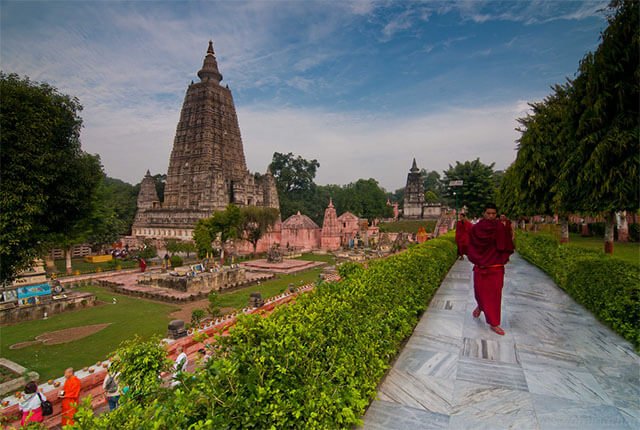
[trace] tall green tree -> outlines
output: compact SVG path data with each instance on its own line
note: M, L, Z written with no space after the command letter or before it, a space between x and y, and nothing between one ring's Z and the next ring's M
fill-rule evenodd
M386 205L387 198L385 190L379 186L378 182L374 178L368 179L360 179L355 182L343 186L340 191L334 198L334 203L339 214L348 211L362 218L366 218L370 220L378 218L388 218L392 216L392 208Z
M457 160L455 166L449 165L449 168L443 172L443 181L445 185L454 180L463 180L463 186L459 187L446 187L444 195L452 206L454 203L454 197L453 192L456 192L457 201L459 209L466 205L468 213L472 216L481 216L485 204L494 201L495 197L494 191L493 170L494 163L487 165L482 163L479 158L472 161L466 161L462 163Z
M2 167L2 178L0 188L0 282L12 279L19 270L25 269L52 239L73 230L75 225L92 211L92 199L100 180L101 171L98 158L82 151L80 143L80 132L82 121L79 115L82 107L77 99L60 93L56 88L44 83L35 83L26 78L0 72L0 92L2 99L0 106L0 163Z
M242 225L241 226L242 218L240 208L230 203L224 211L216 211L211 217L199 220L196 224L194 231L194 239L200 256L213 251L212 244L215 241L220 241L221 251L221 258L224 258L224 245L227 241L240 237Z
M258 241L267 233L267 231L275 225L279 217L279 211L274 208L248 206L240 208L240 225L241 237L253 245L253 252L255 255Z
M433 193L439 198L443 195L443 185L440 174L436 171L428 171L424 169L421 169L421 175L423 179L423 184L425 192L431 191Z
M585 212L604 213L606 220L605 243L605 252L613 252L613 238L614 212L621 210L637 211L640 204L640 151L638 143L640 139L640 128L638 119L640 114L640 69L639 65L640 47L640 3L636 0L613 0L609 6L608 26L602 33L601 42L595 52L587 54L580 63L579 74L574 83L575 92L573 118L576 124L576 145L563 165L563 178L580 201Z
M131 229L137 208L137 196L140 189L135 186L121 180L105 176L103 180L103 185L105 189L106 199L114 209L118 218L122 223L120 231L120 235L127 235L131 233Z
M307 160L298 155L297 157L292 153L284 154L275 152L269 168L274 177L278 192L280 203L280 209L283 220L299 211L302 213L309 214L309 203L314 201L317 186L314 181L317 170L320 166L317 160ZM310 208L315 210L316 213L318 208Z

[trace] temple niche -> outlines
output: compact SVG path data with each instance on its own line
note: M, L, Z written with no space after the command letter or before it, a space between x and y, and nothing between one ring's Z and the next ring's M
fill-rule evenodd
M149 171L143 180L138 198L138 208L132 229L134 237L143 238L191 240L194 226L199 219L209 217L215 210L224 210L230 202L238 206L254 205L279 209L279 201L274 178L268 170L265 174L253 174L247 169L239 125L232 95L228 86L221 86L222 75L219 71L211 40L202 67L198 74L200 82L190 84L186 93L177 127L168 169L163 202L159 201L152 178Z

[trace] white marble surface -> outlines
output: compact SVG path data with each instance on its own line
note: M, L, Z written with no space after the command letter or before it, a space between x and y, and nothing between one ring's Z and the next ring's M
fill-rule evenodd
M499 336L490 331L482 316L476 320L470 314L476 306L472 288L471 264L458 260L451 270L378 390L378 395L363 418L365 429L568 429L640 429L640 360L630 344L604 326L554 284L548 276L515 254L507 268L503 293L502 324L507 336Z

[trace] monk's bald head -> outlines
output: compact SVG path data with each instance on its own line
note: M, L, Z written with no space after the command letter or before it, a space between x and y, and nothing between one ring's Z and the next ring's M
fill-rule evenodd
M70 367L65 370L64 375L67 378L69 378L74 375L74 369Z

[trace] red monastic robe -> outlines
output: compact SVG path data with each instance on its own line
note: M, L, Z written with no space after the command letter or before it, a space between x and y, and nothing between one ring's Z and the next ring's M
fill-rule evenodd
M455 238L458 250L458 256L462 256L467 254L467 250L469 241L469 234L472 224L467 221L458 221L456 224L456 231Z
M63 388L64 392L64 397L62 401L62 426L75 424L73 418L77 410L77 406L79 402L79 397L81 386L80 380L74 375L65 381Z
M501 301L504 278L504 267L514 250L514 246L510 229L506 227L498 220L492 220L482 219L472 227L469 237L468 258L474 265L474 292L479 309L484 312L487 323L493 326L499 326L501 318Z

